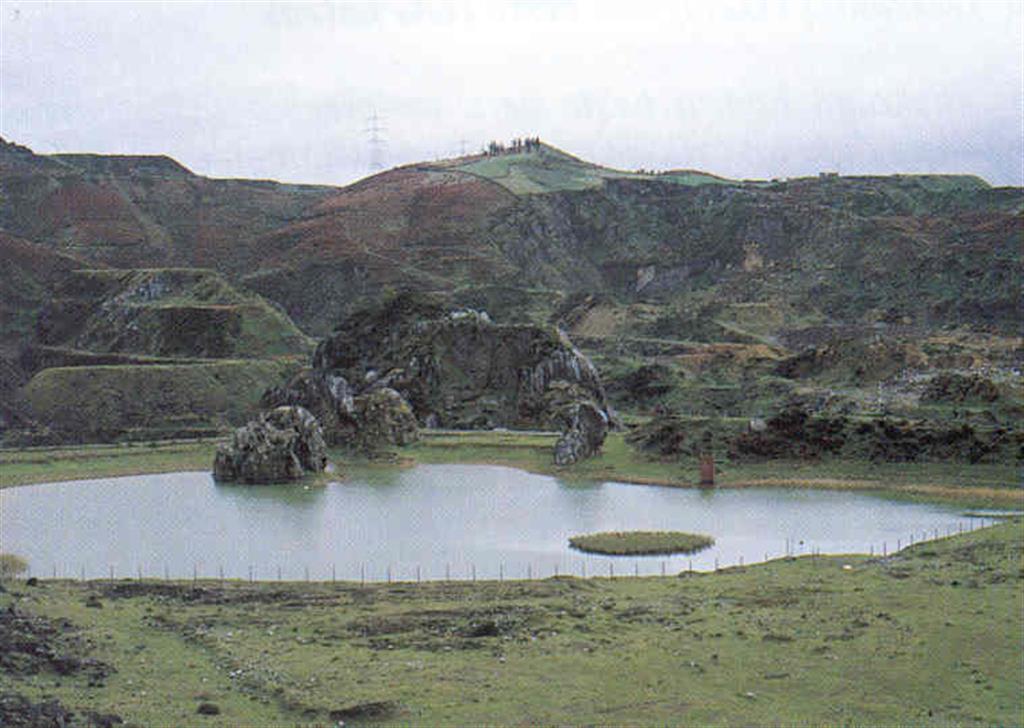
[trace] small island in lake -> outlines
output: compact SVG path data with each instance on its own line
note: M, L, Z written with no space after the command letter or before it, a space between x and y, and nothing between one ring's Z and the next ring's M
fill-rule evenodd
M571 547L580 551L610 555L649 555L690 554L699 552L713 545L715 539L707 535L670 531L628 531L624 532L606 532L570 537L569 542Z

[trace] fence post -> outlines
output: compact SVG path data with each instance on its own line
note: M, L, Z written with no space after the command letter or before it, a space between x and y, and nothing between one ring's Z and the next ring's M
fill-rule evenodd
M332 563L331 566L331 576L332 584L336 582L336 565Z
M365 564L361 564L360 569L360 585L363 586L365 585Z
M305 580L308 584L309 580L309 569L307 564L304 568L304 572Z
M113 582L114 580L114 566L110 564L109 571L110 577L110 581Z
M532 572L532 564L528 564L527 567L527 576L528 580L532 580L533 579Z
M499 563L499 581L503 581L504 573L504 568L503 563Z
M661 561L661 575L663 578L666 574L666 565L665 561Z
M638 578L639 576L639 563L635 561L634 568L634 576Z
M450 581L450 564L446 562L445 569L445 579L446 581Z
M612 579L614 578L614 566L612 562L609 562L609 578Z

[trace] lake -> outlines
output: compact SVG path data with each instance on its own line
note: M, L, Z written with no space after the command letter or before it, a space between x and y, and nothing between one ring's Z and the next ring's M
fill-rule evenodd
M343 481L322 486L252 486L216 484L208 472L192 472L122 477L18 487L0 491L0 550L26 557L35 575L71 577L144 576L250 578L385 580L548 577L555 573L594 576L673 573L690 568L704 570L766 560L787 554L892 552L898 546L979 525L953 506L894 500L864 492L772 488L705 490L644 486L607 482L569 482L504 467L476 465L423 465L405 469L370 469L349 472ZM577 553L566 543L571 535L605 530L678 530L712 535L716 546L693 556L611 557Z

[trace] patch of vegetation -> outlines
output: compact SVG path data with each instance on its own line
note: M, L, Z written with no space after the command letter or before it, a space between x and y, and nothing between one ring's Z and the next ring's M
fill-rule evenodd
M236 289L212 270L168 268L164 269L82 270L73 272L57 291L53 300L42 312L37 330L40 343L96 353L113 353L185 358L258 358L297 354L312 351L312 341L299 330L283 312L257 295Z
M1011 463L917 462L894 462L831 458L806 461L789 458L764 461L729 461L720 456L716 465L716 487L791 487L868 490L904 498L951 501L974 507L1001 507L1024 504L1024 491L1019 486L1019 468ZM421 430L421 440L401 450L401 455L411 461L426 463L486 463L520 468L534 473L549 474L564 480L601 480L682 487L698 487L700 480L697 452L655 458L632 447L622 432L609 433L599 456L578 463L570 468L559 468L553 465L551 453L557 434L492 431L465 432ZM679 418L680 425L695 434L689 444L701 445L705 429L711 433L713 446L726 430L737 431L747 426L747 419ZM335 450L333 459L344 460L345 452Z
M736 182L694 170L674 170L662 173L617 170L586 162L548 144L542 144L530 151L512 152L474 158L470 161L456 166L458 170L483 177L498 183L517 195L549 193L559 191L576 191L599 187L606 180L626 179L639 181L654 180L690 187L708 185L741 184Z
M32 619L64 620L94 645L89 656L117 669L94 686L86 674L0 674L5 687L31 704L54 699L76 714L115 714L133 725L281 725L347 722L433 725L528 724L861 725L1014 725L1024 709L1019 644L1023 628L1020 520L967 534L921 543L881 560L864 556L802 557L710 573L661 578L554 578L537 581L374 584L116 581L41 581L38 587L0 593L0 614L12 607Z
M89 366L46 369L36 374L24 389L24 397L34 417L50 426L57 442L108 442L118 440L158 439L217 435L227 427L241 425L257 410L262 391L283 381L300 368L299 362L285 359L271 360L226 360L194 365L149 365Z
M179 442L168 441L135 442L101 445L85 445L74 447L37 447L14 449L0 449L0 488L29 484L168 472L210 470L217 444L210 440L188 440Z
M28 562L23 558L15 554L5 553L0 553L0 581L14 578L28 570Z
M690 554L699 552L714 544L714 538L704 535L670 531L628 531L624 532L604 532L570 537L569 542L572 547L583 552L611 555L647 555L670 554Z

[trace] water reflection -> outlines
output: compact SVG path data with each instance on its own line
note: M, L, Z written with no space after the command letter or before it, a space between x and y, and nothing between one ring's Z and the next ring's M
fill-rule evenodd
M24 555L38 573L76 576L135 575L139 569L149 576L225 576L264 578L346 578L441 578L549 576L554 573L653 573L736 564L741 557L747 564L788 553L889 551L913 538L953 532L964 525L959 511L944 506L885 499L868 493L791 489L701 490L559 480L503 467L460 465L435 465L410 468L370 468L345 472L344 479L324 485L252 486L216 484L207 473L178 473L30 486L0 491L0 550ZM604 530L678 530L711 534L716 546L692 557L622 559L578 554L567 547L571 535Z

